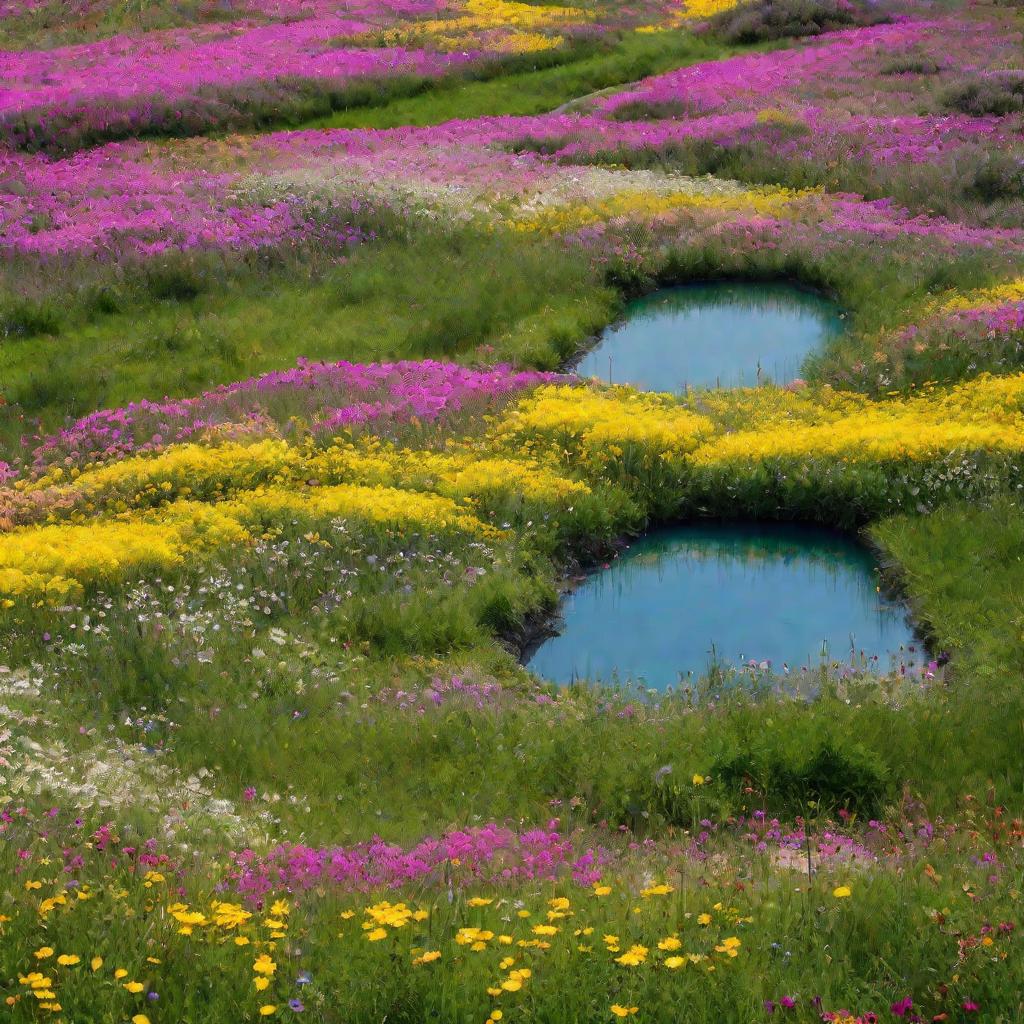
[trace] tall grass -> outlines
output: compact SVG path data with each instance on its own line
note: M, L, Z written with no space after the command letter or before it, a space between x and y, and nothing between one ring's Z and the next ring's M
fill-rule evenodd
M59 280L51 278L46 293L30 299L12 295L6 306L7 339L0 351L0 392L7 401L8 441L37 418L51 427L65 417L144 398L188 395L262 371L287 367L298 359L366 361L424 357L513 360L552 369L573 351L579 340L609 320L617 300L583 256L544 243L524 245L500 234L440 230L420 233L413 238L366 244L342 262L300 255L277 264L186 255L120 278L101 274L58 296Z

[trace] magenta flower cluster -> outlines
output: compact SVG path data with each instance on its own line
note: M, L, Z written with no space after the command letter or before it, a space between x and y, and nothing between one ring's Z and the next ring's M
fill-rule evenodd
M493 823L477 828L451 832L439 838L427 838L407 849L378 839L348 847L311 847L303 845L280 845L263 857L248 849L234 855L228 883L241 894L255 899L280 890L299 891L329 886L349 891L368 891L381 888L396 888L411 882L435 881L464 885L521 880L549 880L569 877L579 885L588 886L599 880L612 855L602 847L577 853L573 838L552 830L538 828L520 832Z
M891 24L829 33L804 46L698 64L645 80L600 102L595 109L604 116L635 120L647 116L681 119L673 127L659 125L666 141L688 138L709 139L727 147L759 140L769 142L779 155L815 160L867 158L875 162L924 163L969 144L1013 145L1019 142L1019 124L996 117L972 117L944 110L939 98L942 88L955 78L957 68L1001 66L1021 44L1021 34L978 21L939 18L930 20L901 19ZM893 73L915 53L939 58L946 71L930 76L928 90ZM908 116L908 106L922 111Z
M339 84L359 78L408 74L436 76L474 60L475 53L442 53L398 47L375 48L349 45L343 40L389 27L401 20L437 14L444 6L432 0L366 0L354 10L344 4L263 4L263 14L278 14L285 20L262 23L250 19L152 32L139 36L125 34L98 41L46 50L0 52L0 79L7 85L0 93L0 138L32 148L68 124L81 123L99 135L123 136L157 128L167 130L205 107L212 124L224 115L230 94L292 79Z
M334 204L320 204L315 216L294 196L265 204L235 202L229 192L238 175L218 174L199 167L166 167L145 148L134 144L115 144L58 161L0 150L0 254L42 257L65 256L98 256L109 259L128 254L147 258L172 251L204 249L238 252L319 240L333 249L345 248L372 236L355 224L350 202L340 199Z

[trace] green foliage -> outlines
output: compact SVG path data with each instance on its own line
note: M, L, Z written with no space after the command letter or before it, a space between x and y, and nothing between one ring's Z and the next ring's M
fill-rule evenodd
M711 30L728 44L743 44L787 38L800 38L860 25L877 24L888 20L888 15L883 11L844 0L758 0L721 12L710 20Z
M842 809L866 816L880 813L891 793L891 785L883 768L859 746L840 748L827 739L819 742L811 755L787 760L778 754L756 756L749 750L738 751L730 757L715 763L714 775L727 790L737 793L752 785L767 795L769 805L777 800L786 811L810 805L832 816Z
M1017 500L1008 496L977 508L962 503L946 506L928 516L899 516L873 526L871 534L887 551L905 579L905 585L933 633L936 647L953 655L959 672L968 678L979 677L1001 694L1006 689L1000 683L1024 670L1024 613L1019 596L1024 588L1024 520Z
M0 336L5 339L32 338L44 335L54 335L59 332L60 322L58 314L48 303L14 300L0 312Z
M993 115L1001 117L1024 110L1024 80L1015 72L1008 72L973 76L950 85L942 96L947 108L976 117Z

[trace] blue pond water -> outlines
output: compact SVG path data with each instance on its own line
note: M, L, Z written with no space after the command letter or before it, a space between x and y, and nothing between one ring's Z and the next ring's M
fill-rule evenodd
M642 390L681 391L686 387L753 386L766 379L782 385L799 376L801 366L808 353L819 350L846 326L838 307L820 295L780 282L744 283L718 282L662 289L629 304L622 323L606 330L596 347L585 355L575 369L582 376L634 386Z
M823 658L886 671L899 662L920 663L922 655L903 606L879 594L876 568L869 550L844 534L802 525L776 524L695 524L652 532L636 542L608 567L588 577L564 599L560 634L543 642L527 663L541 677L563 684L582 678L601 683L635 681L662 690L690 674L702 676L713 659L738 667L750 661L768 662L776 673L798 675L801 666L819 666Z

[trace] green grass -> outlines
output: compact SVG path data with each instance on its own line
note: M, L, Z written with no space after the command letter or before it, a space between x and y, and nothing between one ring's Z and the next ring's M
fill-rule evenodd
M408 577L416 592L403 597L362 570L347 610L316 617L298 603L271 624L295 639L267 661L249 662L228 629L205 641L216 657L208 666L168 657L112 614L117 643L90 645L72 661L46 668L66 686L69 721L117 722L141 705L175 720L173 761L184 774L213 766L226 792L238 800L245 786L300 795L298 807L281 808L282 823L314 840L351 839L375 832L395 841L412 841L437 823L495 818L541 820L549 801L577 795L584 819L607 820L656 837L706 816L721 819L762 806L790 820L812 801L827 815L844 806L866 817L895 814L909 797L932 815L955 815L965 794L993 788L1012 809L1024 806L1024 694L1015 681L1024 669L1024 531L1017 506L1002 498L986 509L953 504L924 517L898 517L877 523L869 533L900 569L909 596L935 647L955 658L947 682L926 690L865 680L837 684L823 674L819 696L809 702L721 688L705 691L699 713L685 693L649 708L630 691L617 696L583 687L554 709L538 709L529 696L533 683L494 642L529 613L551 606L553 567L518 549L499 552L483 589L448 586L432 568ZM477 712L457 701L420 715L377 698L381 688L414 690L454 674L471 681L501 682L508 696L497 706ZM240 565L233 570L276 593L294 585L282 570L264 579ZM713 776L696 806L686 781L694 772ZM250 646L275 650L262 628ZM659 782L658 768L673 764L673 775ZM625 716L613 712L632 700L635 711ZM312 659L300 653L304 643L318 651ZM304 769L312 761L325 767L313 775Z
M583 257L546 244L524 245L502 235L442 231L364 245L342 263L302 257L279 267L216 264L187 258L122 286L84 289L78 296L50 297L33 306L32 333L6 342L0 350L0 378L8 403L8 441L24 426L12 412L54 426L67 416L143 398L185 396L257 373L294 365L297 359L366 361L423 357L509 360L552 368L613 314L617 299Z
M953 655L957 676L977 680L1001 693L1024 672L1024 517L1017 499L1005 498L986 508L957 503L940 509L927 516L903 516L882 522L872 532L898 566L915 606L929 624L937 646Z
M579 56L570 51L554 66L543 66L544 58L530 58L541 66L509 72L507 68L498 66L478 80L453 76L437 81L419 95L387 99L383 104L361 103L306 123L305 128L387 128L405 125L431 125L454 119L506 115L530 115L548 112L587 94L689 64L724 56L730 51L713 41L684 32L663 33L627 33L608 50L602 49Z

